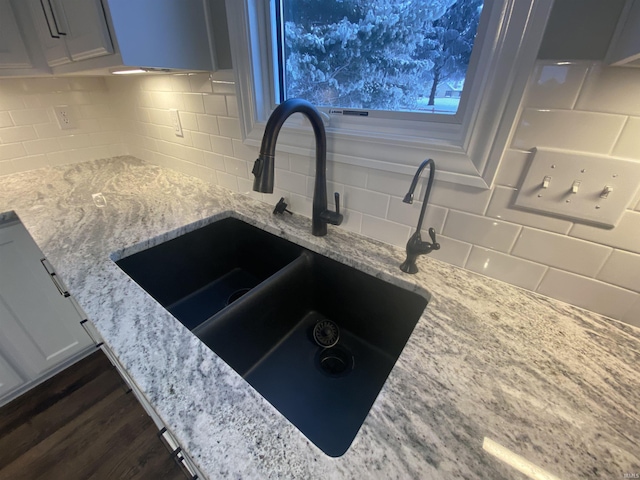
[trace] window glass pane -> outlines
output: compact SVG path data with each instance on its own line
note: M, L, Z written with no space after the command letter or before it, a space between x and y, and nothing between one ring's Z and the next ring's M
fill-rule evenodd
M447 114L455 114L458 107L484 0L281 0L280 35L281 50L280 86L285 98L301 97L319 106L395 111L410 111Z

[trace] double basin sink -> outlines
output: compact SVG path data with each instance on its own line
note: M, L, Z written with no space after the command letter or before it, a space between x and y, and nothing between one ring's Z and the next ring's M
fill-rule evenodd
M117 261L118 266L151 295L250 384L309 439L329 456L335 457L343 455L351 444L427 304L425 298L311 251L234 218L227 218Z

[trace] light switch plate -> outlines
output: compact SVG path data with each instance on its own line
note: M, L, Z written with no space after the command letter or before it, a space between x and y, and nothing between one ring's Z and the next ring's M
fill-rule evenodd
M184 136L182 128L179 113L180 112L176 109L170 109L169 111L172 125L176 136L182 137Z
M577 222L592 224L608 228L615 227L625 210L636 196L640 183L640 162L610 157L538 148L533 150L528 170L514 202L514 206L567 218Z

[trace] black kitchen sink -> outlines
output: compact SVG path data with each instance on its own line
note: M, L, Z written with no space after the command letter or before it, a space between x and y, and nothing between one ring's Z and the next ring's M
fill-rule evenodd
M206 275L200 269L195 273L204 280L189 282L193 287L181 289L188 298L197 297L196 306L177 309L184 318L177 318L217 354L326 454L335 457L344 454L351 444L427 304L427 300L421 296L291 243L234 219L226 219L193 232L197 237L203 229L204 238L183 240L188 234L171 241L157 253L147 253L162 248L163 244L119 261L119 265L126 271L134 263L136 272L143 269L145 262L152 262L154 271L144 273L145 283L130 275L162 304L165 297L175 313L175 306L185 295L169 294L170 288L161 288L163 279L176 284L175 273L188 277L191 269L204 263L228 262L226 267L210 266L210 270L219 273ZM236 269L251 273L256 282L247 293L218 308L231 289L227 280L219 281ZM206 248L207 243L216 250L229 243L232 237L235 248L225 255L209 255L206 262L198 262L194 244ZM171 269L163 270L157 266L169 254ZM184 248L191 249L184 263L178 258ZM259 245L260 256L243 251ZM123 261L146 253L142 258L127 262ZM216 307L206 307L209 299ZM238 261L248 258L253 264ZM144 285L153 284L155 292Z
M236 219L227 218L117 261L117 265L181 322L191 330L233 302L297 257L303 248Z

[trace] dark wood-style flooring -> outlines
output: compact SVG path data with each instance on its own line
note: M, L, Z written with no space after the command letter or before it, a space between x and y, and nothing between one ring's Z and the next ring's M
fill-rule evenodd
M103 479L107 480L132 479L184 479L188 477L171 456L159 437L157 428L132 393L128 392L118 373L101 351L95 353L63 371L0 409L0 480Z

